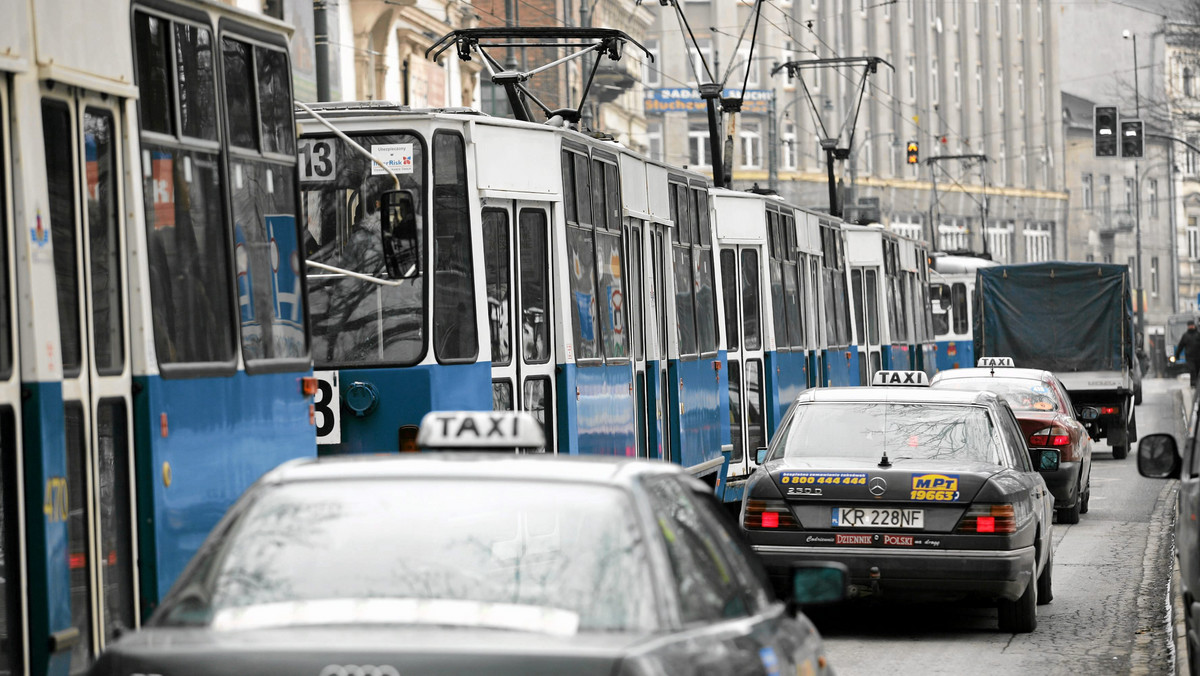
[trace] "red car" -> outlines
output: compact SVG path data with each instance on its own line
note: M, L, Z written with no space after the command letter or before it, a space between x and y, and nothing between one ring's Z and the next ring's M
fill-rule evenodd
M1078 523L1081 513L1087 513L1090 495L1091 439L1081 420L1093 419L1099 414L1093 407L1084 407L1076 412L1063 385L1050 371L1007 367L978 367L939 372L930 382L933 387L961 390L983 390L997 393L1006 399L1018 420L1029 448L1052 448L1060 451L1060 465L1057 471L1041 473L1054 498L1057 522L1067 524Z

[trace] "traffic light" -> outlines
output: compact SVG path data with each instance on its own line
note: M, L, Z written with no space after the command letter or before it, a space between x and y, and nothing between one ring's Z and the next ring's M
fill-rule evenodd
M918 143L915 141L909 141L907 144L907 164L918 164L919 160Z
M1118 118L1116 106L1094 106L1094 148L1096 157L1114 157L1118 156L1117 131L1117 124Z
M1120 122L1121 136L1121 156L1127 158L1143 158L1143 122L1140 120L1124 120Z

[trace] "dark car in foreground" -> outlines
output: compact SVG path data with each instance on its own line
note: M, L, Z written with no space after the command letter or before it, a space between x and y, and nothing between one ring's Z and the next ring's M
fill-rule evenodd
M1081 419L1095 419L1099 413L1092 407L1083 407L1077 417L1065 388L1050 371L1011 367L1012 359L1004 361L994 358L982 358L980 362L1000 362L1009 366L991 366L943 371L934 376L930 385L935 388L990 391L1002 396L1014 412L1026 442L1032 450L1043 446L1060 451L1059 469L1041 473L1055 500L1056 517L1059 523L1074 524L1079 522L1081 514L1088 511L1091 493L1090 476L1092 461L1092 441Z
M93 675L155 674L440 675L469 674L607 676L705 673L738 674L827 673L820 635L794 605L776 601L759 564L706 486L671 464L621 460L508 454L425 453L406 456L361 456L289 463L261 478L225 516L144 628L121 639L98 659ZM797 570L799 600L838 600L845 594L845 569L832 564ZM444 433L489 441L509 430L504 413L440 419ZM541 427L526 413L525 427Z
M995 394L914 387L873 387L809 389L792 405L766 451L764 464L749 478L740 518L744 532L774 578L798 562L821 559L841 562L850 569L852 597L870 595L951 599L970 597L997 603L1001 630L1024 633L1036 629L1036 606L1052 600L1052 497L1035 467L1055 468L1057 451L1039 448L1034 461L1008 404ZM876 381L922 383L923 372L881 372Z
M1200 531L1197 527L1197 520L1200 516L1200 428L1200 397L1193 396L1193 404L1189 420L1188 437L1183 443L1182 454L1174 436L1167 434L1153 434L1142 437L1137 446L1137 461L1139 473L1146 477L1162 479L1180 479L1180 485L1177 495L1177 511L1175 521L1175 549L1179 564L1180 583L1178 592L1181 596L1186 630L1188 673L1200 675Z

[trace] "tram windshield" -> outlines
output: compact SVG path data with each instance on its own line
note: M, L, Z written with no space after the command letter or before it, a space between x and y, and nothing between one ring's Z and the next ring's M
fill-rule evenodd
M306 259L382 280L393 281L387 273L381 231L381 195L396 188L394 180L378 165L335 136L300 138L299 148ZM383 285L337 272L309 267L308 276L314 360L318 367L416 363L424 352L424 279L420 274L400 280L398 285ZM354 135L354 140L390 166L399 180L401 190L413 197L419 241L426 227L425 182L426 168L425 151L421 138L410 134Z

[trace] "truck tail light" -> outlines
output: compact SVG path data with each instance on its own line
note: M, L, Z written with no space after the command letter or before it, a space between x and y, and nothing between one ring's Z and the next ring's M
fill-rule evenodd
M747 529L764 530L798 530L800 526L783 500L748 500L745 507L744 525Z
M1100 409L1100 415L1116 415L1120 413L1120 408L1111 406L1102 406Z
M977 533L990 534L1011 534L1016 532L1016 524L1015 511L1012 504L994 504L992 505L972 505L961 520L956 532L960 534L973 534Z

